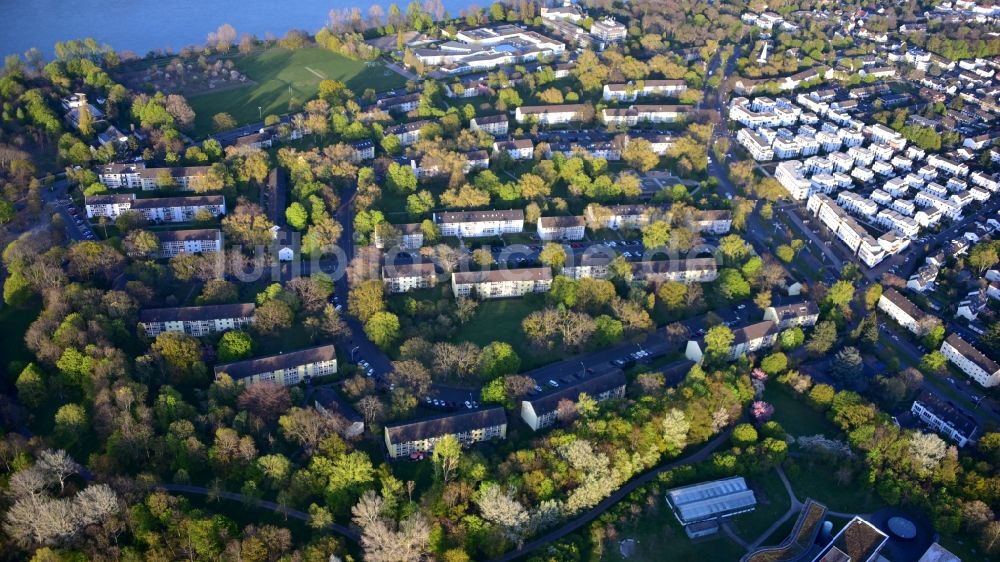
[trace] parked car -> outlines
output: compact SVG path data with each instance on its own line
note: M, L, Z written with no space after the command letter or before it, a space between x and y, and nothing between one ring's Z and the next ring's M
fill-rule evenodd
M558 388L559 387L559 383L558 383L554 380L550 380L549 379L548 384L554 388Z

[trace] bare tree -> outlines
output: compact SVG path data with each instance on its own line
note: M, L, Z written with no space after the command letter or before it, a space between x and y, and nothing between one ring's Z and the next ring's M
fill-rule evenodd
M375 493L373 490L367 490L359 499L358 503L352 507L352 511L353 521L360 527L364 529L381 518L385 502L383 498Z
M61 495L65 490L65 483L69 476L77 474L81 471L82 467L68 455L66 451L61 449L57 450L45 449L39 455L37 466L41 469L53 480L59 483Z
M505 489L498 485L493 485L481 497L477 503L483 518L500 526L507 537L514 541L520 541L525 528L529 522L529 514L525 507L514 498L512 489Z

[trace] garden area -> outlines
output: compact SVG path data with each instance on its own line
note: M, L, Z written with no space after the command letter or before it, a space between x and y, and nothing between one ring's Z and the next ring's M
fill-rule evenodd
M480 302L474 317L462 326L455 338L458 341L467 341L482 347L493 341L503 341L510 344L521 359L521 371L527 371L564 358L565 354L558 350L538 350L529 343L522 329L521 324L525 317L543 307L539 301L544 297L530 295L516 299L505 299Z
M320 81L326 79L343 81L358 97L368 88L384 91L405 85L405 78L381 64L354 60L322 48L306 48L292 51L284 48L273 48L233 59L236 69L249 79L246 86L192 96L188 101L196 113L195 126L197 138L206 136L212 131L212 117L219 113L229 113L240 125L258 121L262 115L287 113L293 98L302 104L316 96Z
M839 429L822 414L808 405L805 396L795 396L786 386L771 382L765 389L763 399L774 406L774 415L772 419L780 424L791 435L795 437L821 434L827 437L835 437L840 434Z

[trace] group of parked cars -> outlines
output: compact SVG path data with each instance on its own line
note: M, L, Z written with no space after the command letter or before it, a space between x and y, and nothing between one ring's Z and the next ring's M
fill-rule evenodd
M64 205L67 209L67 211L72 218L81 234L88 240L95 240L95 235L91 229L89 224L85 219L80 216L80 214L73 204L71 198L65 201Z

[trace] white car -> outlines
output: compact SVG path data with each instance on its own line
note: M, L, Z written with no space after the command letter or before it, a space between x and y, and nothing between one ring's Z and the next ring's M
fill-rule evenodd
M558 388L559 386L558 382L557 382L554 380L549 380L548 383L551 386L555 388Z

